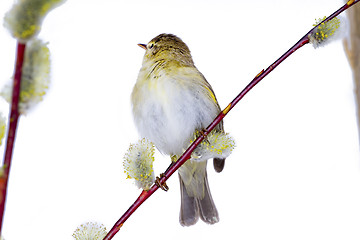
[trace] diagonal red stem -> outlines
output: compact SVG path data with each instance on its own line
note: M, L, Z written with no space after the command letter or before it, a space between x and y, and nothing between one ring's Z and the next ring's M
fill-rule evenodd
M262 70L240 93L214 120L205 130L203 135L200 135L190 146L176 162L171 164L167 170L165 171L160 180L160 184L162 184L183 164L191 157L191 154L195 149L204 139L206 135L210 133L225 116L249 91L282 62L293 53L304 45L309 43L308 35L319 25L323 22L329 21L353 5L359 2L360 0L356 0L354 1L350 0L350 1L312 29L306 34L292 47L271 65L265 70ZM118 232L126 220L135 212L137 208L159 188L155 183L148 191L143 191L137 199L116 223L103 240L108 240L112 239L114 235Z
M18 122L19 114L18 107L20 91L20 87L22 72L22 68L24 60L25 51L26 45L18 42L17 49L17 56L15 68L15 72L14 76L13 83L12 99L10 108L9 125L6 146L5 154L3 162L3 174L0 178L0 235L1 233L3 220L4 216L4 212L6 200L7 188L11 164L12 156L14 145L17 126Z

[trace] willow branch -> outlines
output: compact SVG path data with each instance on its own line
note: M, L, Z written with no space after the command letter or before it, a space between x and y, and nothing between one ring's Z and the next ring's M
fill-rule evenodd
M10 109L8 134L7 137L5 154L3 162L2 170L3 172L0 178L0 235L1 233L3 220L6 200L7 188L10 170L13 150L14 146L16 132L18 121L19 115L18 105L19 101L20 87L22 72L22 68L24 60L25 51L26 45L18 42L17 49L17 54L13 84L12 99Z
M346 12L350 23L350 29L349 38L344 40L344 44L345 52L347 56L350 66L352 70L354 83L355 87L354 91L355 95L357 112L357 116L359 136L360 138L360 5L358 5Z
M221 121L234 106L256 85L266 76L278 66L282 62L293 53L300 48L309 42L308 36L316 27L322 23L330 20L337 16L351 6L355 4L360 1L360 0L351 0L317 25L313 28L306 34L293 46L271 65L265 70L262 70L236 97L214 120L204 131L203 134L198 137L175 163L172 163L166 171L162 174L159 180L160 187L171 175L191 157L191 154L195 149L204 139ZM123 225L126 220L135 212L138 207L156 191L159 187L156 183L147 191L144 190L136 200L131 206L115 224L103 240L108 240L112 239L114 235L118 232Z

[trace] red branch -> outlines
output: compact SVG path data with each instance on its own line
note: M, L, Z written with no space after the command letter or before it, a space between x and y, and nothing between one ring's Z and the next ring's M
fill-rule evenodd
M171 164L161 177L159 181L161 185L183 164L191 157L191 154L195 149L204 139L217 125L236 104L257 84L266 76L273 70L282 62L293 53L304 45L309 43L308 35L319 25L323 22L326 22L332 19L351 6L359 2L360 0L350 0L350 1L312 29L306 34L292 47L278 59L270 66L266 70L262 70L240 93L214 120L204 131L204 134L198 137L183 154L176 162ZM114 235L118 232L123 225L126 220L135 212L137 208L159 188L155 183L148 191L143 191L137 199L131 206L115 224L103 240L108 240L112 239Z
M19 114L18 108L22 70L24 59L26 45L18 42L17 49L17 57L16 61L14 78L13 83L12 100L10 108L9 125L6 146L5 154L3 162L3 173L0 177L0 235L1 233L2 225L3 221L7 190L7 186L8 182L14 145Z

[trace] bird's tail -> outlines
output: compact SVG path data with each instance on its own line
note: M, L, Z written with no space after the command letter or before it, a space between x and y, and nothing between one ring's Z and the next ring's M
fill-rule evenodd
M191 161L189 161L181 168L192 166L192 170L194 164L199 165L196 170L192 172L190 180L188 178L188 174L184 174L184 172L189 173L187 169L180 169L179 174L180 185L181 195L181 204L179 221L182 226L190 226L194 224L198 221L199 217L206 223L211 224L217 223L219 220L219 216L215 205L210 192L207 176L206 169L206 161L199 163L187 163Z

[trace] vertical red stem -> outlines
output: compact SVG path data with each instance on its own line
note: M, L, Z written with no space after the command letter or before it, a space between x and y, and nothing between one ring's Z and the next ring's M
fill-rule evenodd
M8 131L5 154L3 164L3 175L1 176L0 189L1 193L0 194L0 235L1 233L3 221L7 190L8 181L13 151L16 132L18 122L19 114L18 107L20 91L20 86L22 73L22 69L24 58L26 45L18 42L17 49L17 54L13 84L12 99L10 109Z

